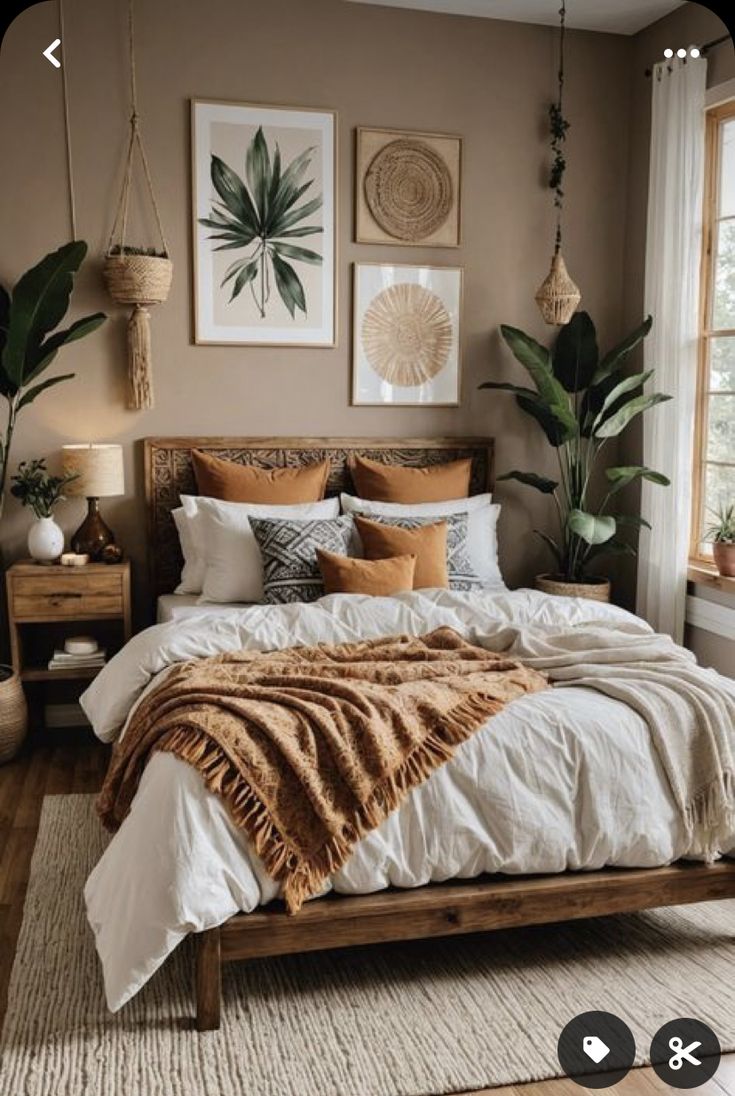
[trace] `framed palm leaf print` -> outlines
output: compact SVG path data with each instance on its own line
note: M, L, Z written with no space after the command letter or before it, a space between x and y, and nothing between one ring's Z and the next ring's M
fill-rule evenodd
M194 100L192 104L193 214L194 246L194 342L249 345L335 346L335 114L330 111Z

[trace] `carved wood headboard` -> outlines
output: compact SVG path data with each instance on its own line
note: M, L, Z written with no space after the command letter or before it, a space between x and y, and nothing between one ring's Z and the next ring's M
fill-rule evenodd
M493 438L453 437L408 439L263 437L259 438L202 437L144 438L145 482L151 591L154 597L173 591L178 582L182 563L178 537L170 512L180 505L180 494L197 494L190 451L195 448L237 463L262 467L298 467L329 458L332 465L326 494L333 495L343 491L354 492L347 460L354 452L393 464L425 466L469 457L473 460L470 493L475 494L491 489L493 482Z

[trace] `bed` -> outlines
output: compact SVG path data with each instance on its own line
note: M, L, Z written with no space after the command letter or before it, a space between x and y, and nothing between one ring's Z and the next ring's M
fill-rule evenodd
M104 971L108 1005L116 1010L140 988L186 934L196 932L197 1027L203 1031L219 1027L222 962L362 944L471 932L735 897L735 864L725 857L709 864L695 858L680 825L644 719L618 701L583 688L554 689L516 701L458 749L455 757L409 795L405 803L358 845L349 864L331 881L329 891L291 917L220 800L206 790L197 772L173 756L155 754L145 772L130 813L90 877L84 896ZM182 560L171 512L194 487L190 450L195 447L241 463L293 466L330 459L329 494L350 488L347 460L352 452L417 467L471 457L471 494L492 486L493 443L487 438L395 439L304 439L170 438L145 441L145 466L152 591L159 600L159 625L135 637L88 691L86 706L99 737L112 741L132 709L173 662L248 646L256 649L408 632L419 634L438 624L480 633L516 624L572 628L590 620L612 623L639 635L651 630L618 607L501 588L478 593L420 591L385 599L339 594L307 606L201 606L171 603ZM734 829L721 852L735 851Z

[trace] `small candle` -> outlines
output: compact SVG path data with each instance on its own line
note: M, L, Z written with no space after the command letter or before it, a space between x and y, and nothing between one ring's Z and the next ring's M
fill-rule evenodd
M61 555L60 561L63 566L82 566L88 563L89 559L89 554L79 554L72 552L68 552Z

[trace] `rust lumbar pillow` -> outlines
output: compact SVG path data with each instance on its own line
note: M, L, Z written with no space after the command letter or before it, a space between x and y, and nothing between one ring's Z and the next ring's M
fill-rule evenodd
M326 593L355 593L376 596L388 596L413 589L416 556L410 554L375 560L360 559L344 556L317 548L317 557Z
M350 462L350 471L359 496L367 500L407 504L453 500L467 497L469 493L472 460L468 458L428 467L409 467L387 464L354 454Z
M195 449L191 453L199 495L231 502L280 505L316 502L323 499L331 465L328 460L298 468L261 468L239 464L218 458Z
M407 528L375 522L356 515L354 521L362 544L365 557L369 560L381 560L401 555L412 554L416 556L413 589L449 586L447 562L447 522L443 521L414 528Z

